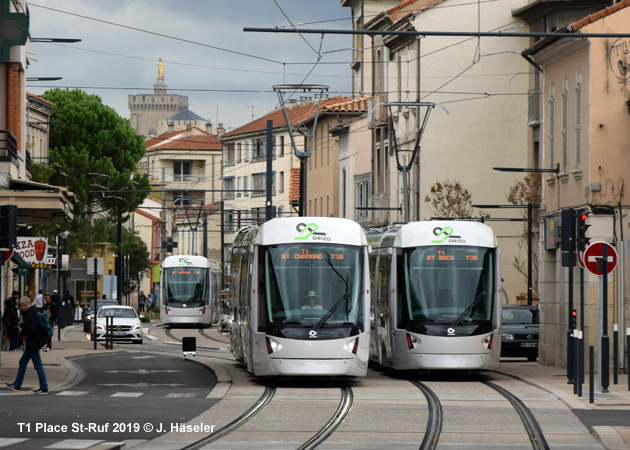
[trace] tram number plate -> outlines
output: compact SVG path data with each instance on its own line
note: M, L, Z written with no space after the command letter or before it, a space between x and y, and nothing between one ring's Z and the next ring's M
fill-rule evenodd
M521 347L538 347L538 343L536 342L523 342L522 344L521 342Z

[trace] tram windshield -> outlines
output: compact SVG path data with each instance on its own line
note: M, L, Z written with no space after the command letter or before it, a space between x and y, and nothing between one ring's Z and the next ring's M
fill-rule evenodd
M264 265L268 322L274 325L305 325L317 327L348 325L356 325L362 328L363 313L361 287L361 261L363 257L359 247L332 245L282 245L266 247Z
M407 309L409 317L416 323L438 323L456 325L473 322L491 320L494 293L494 279L493 250L488 248L470 247L434 246L406 250L403 255L404 272L404 296L398 297L405 303L402 307Z
M208 269L197 267L178 267L164 269L164 282L166 287L164 305L176 307L186 303L188 306L203 305L208 304L209 288L207 283L208 277Z

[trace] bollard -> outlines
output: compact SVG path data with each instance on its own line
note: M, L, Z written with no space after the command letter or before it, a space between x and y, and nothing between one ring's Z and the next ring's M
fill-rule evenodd
M578 355L577 353L578 361L578 397L582 397L582 385L584 382L584 335L581 329L578 333Z
M618 333L618 324L614 324L613 327L613 384L616 385L618 384L618 366L619 368L618 359L618 346L619 342Z
M590 359L589 366L589 403L594 403L594 347L589 345L589 361Z

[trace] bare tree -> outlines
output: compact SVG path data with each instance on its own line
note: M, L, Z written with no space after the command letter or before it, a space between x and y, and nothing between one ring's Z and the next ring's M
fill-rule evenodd
M535 207L532 210L532 240L533 244L532 253L532 281L533 289L537 292L538 280L539 245L537 245L539 233L540 205L542 199L541 188L542 177L540 173L528 173L523 180L519 182L510 189L507 199L511 204L517 205L526 206L530 203ZM524 224L522 236L519 242L519 255L514 258L513 265L517 271L527 278L527 256L529 251L528 244L528 235L527 208L521 209L524 220Z
M443 182L437 182L430 187L430 194L425 196L425 201L436 216L454 218L471 217L472 213L472 195L469 190L462 185L459 181L451 182L447 180Z

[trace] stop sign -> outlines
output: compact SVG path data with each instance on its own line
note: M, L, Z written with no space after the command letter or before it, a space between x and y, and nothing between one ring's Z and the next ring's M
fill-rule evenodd
M598 270L598 260L603 257L604 248L606 245L607 251L607 259L606 270L608 274L616 267L617 261L617 252L613 246L605 242L594 242L585 249L583 259L586 269L596 275L603 275L603 270Z

